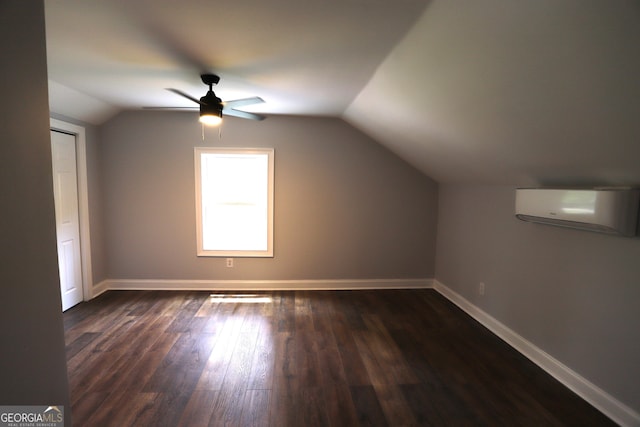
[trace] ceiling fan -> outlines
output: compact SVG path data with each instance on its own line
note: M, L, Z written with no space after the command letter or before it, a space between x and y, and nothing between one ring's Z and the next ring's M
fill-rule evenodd
M237 110L236 108L265 102L261 97L253 97L227 101L223 101L213 92L212 87L220 81L220 76L213 74L201 74L202 82L209 87L208 91L205 96L198 99L180 90L172 88L166 88L170 91L199 104L200 116L199 121L206 125L215 126L221 124L223 115L231 116L260 121L265 119L265 116L253 113ZM195 108L197 107L149 107L153 109Z

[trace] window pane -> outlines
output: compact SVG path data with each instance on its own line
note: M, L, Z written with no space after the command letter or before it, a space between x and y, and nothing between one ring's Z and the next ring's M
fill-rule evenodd
M272 256L271 228L272 222L272 210L273 150L252 150L196 148L197 190L199 220L198 235L198 255L221 256Z

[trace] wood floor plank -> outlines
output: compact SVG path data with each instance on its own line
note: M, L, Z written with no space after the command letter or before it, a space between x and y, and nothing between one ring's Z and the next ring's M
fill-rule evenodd
M310 331L314 330L313 320L310 300L311 296L309 291L300 291L295 293L294 302L295 328L296 332L300 331Z
M184 303L177 314L173 317L174 319L171 325L167 328L167 332L187 332L193 324L194 318L206 300L206 294L198 293L191 294L187 294L185 297Z
M315 335L313 330L306 330L302 331L297 331L295 337L295 374L299 381L301 388L310 388L319 386L321 381L321 375L320 366L318 358L318 350L315 339Z
M386 420L389 420L389 425L400 426L411 426L418 425L413 413L402 392L402 389L397 385L373 385L379 403Z
M323 291L318 291L313 294L309 301L314 329L315 331L325 333L331 333L331 319L333 312L333 308L330 303L331 293Z
M166 390L177 390L187 392L191 392L195 387L200 377L214 345L213 338L208 335L203 335L195 337L188 334L180 334L174 345L163 359L162 363L156 370L153 375L145 385L144 390L150 392L162 392Z
M274 343L275 353L274 378L292 378L296 376L296 354L295 335L287 332L280 332L276 334Z
M158 393L156 398L153 403L153 407L142 416L138 417L136 425L155 426L175 426L179 424L181 418L185 412L194 390L193 389L177 388L175 389L168 389L164 392Z
M339 350L338 350L337 346L324 346L318 348L318 367L320 374L322 383L326 386L330 386L334 384L348 384L349 382L346 375Z
M323 397L323 392L320 386L313 387L300 387L298 391L300 396L297 403L296 418L296 425L301 426L323 427L329 425L330 423L328 416L327 405Z
M71 360L74 356L85 348L101 335L100 333L83 332L66 346L66 354L67 360Z
M68 377L70 390L91 390L96 383L100 381L103 377L102 375L92 375L92 373L111 372L111 368L123 355L123 351L115 351L111 352L92 352L91 358L87 358L82 368L69 373ZM72 403L75 402L78 395L71 396Z
M381 366L390 371L394 383L401 384L410 384L419 382L419 380L397 346L391 335L385 326L380 316L378 315L367 314L362 316L368 331L361 336L367 341L368 346Z
M127 344L127 352L134 355L143 354L155 346L158 341L164 336L168 327L172 320L169 316L154 316L150 317L144 316L140 321L143 326L135 330L136 336L135 340L129 340ZM178 334L170 334L174 336Z
M86 425L87 420L93 416L100 407L105 408L109 406L108 401L111 391L93 392L88 392L86 391L81 394L77 394L73 396L74 400L72 404L72 412L74 425Z
M379 347L365 332L357 331L354 337L357 349L367 372L370 384L374 385L395 384L396 382L392 372L388 367L380 362L375 352L375 347Z
M218 394L209 424L209 426L227 426L240 425L240 421L244 410L243 404L246 391L240 387L235 385L229 385L229 386L218 391Z
M264 319L257 324L258 331L253 358L250 364L251 370L249 376L249 380L247 388L250 390L268 390L272 388L275 369L275 334L271 320L264 320Z
M295 306L294 293L276 292L273 296L273 302L274 306L273 311L273 317L274 325L278 332L286 332L293 333L295 330Z
M250 389L245 392L245 395L243 401L243 408L239 426L248 426L265 427L269 426L269 416L270 394L270 390L260 389Z
M405 399L408 403L417 422L421 425L429 425L437 426L446 425L454 418L459 425L473 426L477 425L479 421L473 414L473 409L461 404L460 399L456 396L455 392L446 385L434 381L430 383L426 383L405 385L401 385ZM520 425L514 419L515 425Z
M341 314L349 325L350 330L354 331L359 330L365 330L366 327L361 316L362 312L361 308L362 306L356 296L359 292L363 292L365 296L367 291L343 291L335 294L334 302L335 306L335 314Z
M331 322L333 335L339 350L344 370L349 385L371 385L371 380L353 336L355 331L351 331L349 322L343 317L341 313L336 313Z
M178 423L178 427L208 426L214 410L219 391L203 390L194 390L190 397L189 401Z
M211 421L212 425L239 425L239 421L243 415L244 409L243 402L247 393L250 381L251 367L258 335L260 331L254 318L248 313L245 317L245 321L240 327L237 340L230 358L227 363L226 371L220 389ZM247 307L247 311L251 312L254 307Z
M611 421L433 290L277 291L270 292L110 291L63 313L73 424L83 426L267 426L411 426L416 425L495 426L614 426Z
M251 363L253 359L257 337L257 331L245 331L240 332L238 339L231 357L227 364L226 372L221 389L239 387L246 390L249 386L249 381L252 367Z
M346 383L340 382L326 381L322 389L323 399L325 403L325 409L329 423L336 426L355 426L359 425L358 416L356 409L354 405L349 387Z
M71 414L75 425L98 426L131 426L150 425L146 420L155 408L155 401L158 397L158 393L140 393L123 391L125 392L117 392L112 400L112 404L99 406L93 414L85 420L78 420L75 416L75 411Z
M274 383L271 393L269 416L269 422L270 426L279 427L293 427L297 426L297 414L301 397L298 391L299 389L297 379L293 376L275 376Z
M125 390L133 392L141 392L163 362L165 357L180 336L177 334L165 333L161 333L150 348L142 354L138 354L130 355L129 363L126 368L116 372L112 372L104 377L107 378L104 384L105 389L116 390Z
M351 386L350 389L351 396L355 407L359 425L368 426L385 426L389 425L387 421L373 386Z
M225 320L224 325L219 334L216 335L213 348L197 384L195 389L202 390L220 390L222 386L226 373L239 337L239 333L244 322L244 315L240 310L234 314L230 314L228 318Z

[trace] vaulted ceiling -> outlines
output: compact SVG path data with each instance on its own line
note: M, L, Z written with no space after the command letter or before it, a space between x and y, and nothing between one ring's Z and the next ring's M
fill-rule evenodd
M427 0L401 0L392 2L384 0L154 0L57 0L45 3L49 76L61 93L67 88L114 108L86 117L93 123L100 122L116 110L140 108L144 106L193 106L191 102L163 89L170 87L201 97L207 90L198 76L204 71L217 73L222 78L214 91L224 100L260 95L267 103L252 110L273 114L340 116L368 81L379 65L402 38L424 10Z
M630 0L527 0L513 3L502 0L397 0L277 0L266 2L258 0L185 1L159 0L114 1L60 0L45 2L51 111L98 125L119 111L152 106L187 106L190 102L163 89L173 87L199 97L206 91L198 76L203 71L213 71L223 77L215 92L225 100L260 95L267 103L246 110L268 114L335 116L350 122L439 182L524 185L640 185L640 3Z

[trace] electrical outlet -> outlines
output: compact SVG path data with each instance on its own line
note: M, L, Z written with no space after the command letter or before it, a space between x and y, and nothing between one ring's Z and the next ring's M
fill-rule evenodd
M481 297L482 296L485 294L485 284L484 282L480 282L478 288L478 293Z
M234 265L234 259L232 258L226 258L226 267L232 268Z

